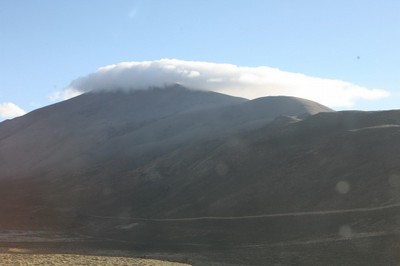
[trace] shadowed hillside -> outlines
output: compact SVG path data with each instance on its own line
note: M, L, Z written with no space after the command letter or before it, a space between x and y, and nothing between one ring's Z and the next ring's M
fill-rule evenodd
M86 237L91 240L121 245L136 250L183 253L201 263L208 265L202 254L213 261L242 265L262 265L265 261L304 265L345 263L364 265L369 263L390 265L397 259L398 213L400 206L400 165L398 153L400 149L400 111L361 112L357 111L336 112L311 101L290 97L266 97L250 101L215 93L192 91L179 86L128 93L89 93L0 124L0 191L2 216L1 224L4 229L50 229ZM334 252L343 252L343 257L335 258ZM349 251L360 255L355 258L347 255Z

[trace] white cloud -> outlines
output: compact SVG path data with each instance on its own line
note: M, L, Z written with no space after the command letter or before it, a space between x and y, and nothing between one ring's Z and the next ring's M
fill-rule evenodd
M65 99L89 91L120 90L142 90L151 87L163 87L167 85L177 83L190 88L217 92L251 99L266 96L286 95L300 97L316 101L332 107L349 107L353 105L355 100L360 99L372 100L390 96L386 90L366 88L344 81L307 76L303 74L287 72L274 68L264 66L256 67L242 67L230 64L219 64L206 62L186 61L171 59L162 59L155 61L133 62L124 62L99 68L93 73L75 80L66 88L54 98Z
M58 101L65 100L81 95L83 92L75 90L71 88L67 88L61 91L55 91L48 96L48 99L52 102L56 102Z
M7 103L0 103L0 118L3 119L8 119L23 115L26 113L25 111L18 106L13 103L9 102L5 102Z

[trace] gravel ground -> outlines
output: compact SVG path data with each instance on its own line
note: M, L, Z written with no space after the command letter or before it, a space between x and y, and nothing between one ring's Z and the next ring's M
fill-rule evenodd
M142 259L119 257L97 256L78 255L64 254L0 254L0 266L26 266L41 265L45 266L72 265L80 266L81 265L121 265L144 266L188 266L188 264L175 263L156 260L146 259Z

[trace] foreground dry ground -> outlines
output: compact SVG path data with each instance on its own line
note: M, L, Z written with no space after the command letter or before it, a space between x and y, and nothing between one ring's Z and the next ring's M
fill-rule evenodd
M97 256L78 255L64 254L0 254L0 265L9 266L16 266L20 265L23 266L27 265L31 266L36 265L50 266L67 265L77 265L75 266L84 265L115 265L150 266L188 266L188 264L177 263L161 261L157 260L146 259L142 259L119 257Z

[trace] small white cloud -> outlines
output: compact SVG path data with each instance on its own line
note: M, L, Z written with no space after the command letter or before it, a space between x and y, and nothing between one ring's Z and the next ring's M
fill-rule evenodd
M51 102L56 102L69 99L80 95L84 92L82 92L78 91L71 88L67 88L61 91L55 91L48 96L48 98L50 101Z
M15 104L10 102L5 102L7 103L0 103L0 118L5 119L9 119L23 115L26 113L25 111Z
M294 96L313 100L332 107L351 107L357 99L375 100L389 96L387 91L380 89L371 89L340 80L326 79L288 72L266 66L254 67L242 67L230 64L220 64L205 62L187 61L172 59L163 59L155 61L133 62L124 62L99 68L96 72L72 81L70 85L52 98L63 99L71 96L90 91L119 90L142 90L151 87L158 87L178 83L184 86L195 89L218 92L230 95L252 99L260 97L281 95Z

